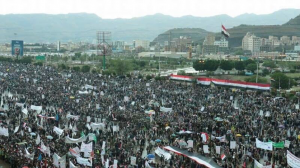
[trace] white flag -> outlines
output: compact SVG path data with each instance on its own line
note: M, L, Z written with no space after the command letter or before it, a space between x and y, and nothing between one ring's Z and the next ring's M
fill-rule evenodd
M69 168L77 168L77 166L75 166L70 160L69 162Z
M254 159L255 162L254 167L255 168L272 168L272 165L264 166Z

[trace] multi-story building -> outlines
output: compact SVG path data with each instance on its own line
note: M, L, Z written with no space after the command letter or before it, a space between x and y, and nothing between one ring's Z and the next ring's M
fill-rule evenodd
M243 50L247 50L251 51L253 55L256 55L260 50L260 46L262 45L262 41L260 37L257 37L253 34L248 32L244 37L242 41L242 46Z
M214 45L221 47L228 48L228 41L224 38L223 37L220 41L216 41L215 40Z
M215 36L212 34L208 34L210 35L206 36L205 41L204 39L203 45L214 45L215 40Z
M122 49L123 51L125 44L125 42L123 41L115 41L113 46L115 46L112 48L118 49Z
M135 48L140 47L144 48L144 49L148 50L150 46L150 42L146 40L135 40L134 42L134 46Z
M280 39L280 42L285 45L291 45L291 41L290 37L286 36L282 36Z

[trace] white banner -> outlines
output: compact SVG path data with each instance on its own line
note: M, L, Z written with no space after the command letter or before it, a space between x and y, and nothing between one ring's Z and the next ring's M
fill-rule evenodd
M85 144L83 141L81 144L81 150L79 151L84 152L92 152L92 147L93 143L91 141L89 144Z
M19 128L19 126L17 126L14 131L14 133L18 132Z
M91 127L93 131L97 129L104 129L105 125L104 123L91 123L90 126Z
M88 91L79 91L79 94L88 94Z
M136 165L136 157L132 156L131 157L131 165Z
M92 166L92 164L91 160L79 157L76 158L76 159L79 165L80 164L86 166Z
M8 132L8 128L0 127L0 135L7 136L8 137L9 136Z
M230 149L235 149L236 147L236 141L230 141Z
M60 157L55 153L53 155L53 163L55 167L59 167L59 161Z
M172 108L160 107L160 111L163 112L172 112Z
M288 165L292 167L293 168L299 168L300 166L300 158L299 158L294 155L289 151L287 149L287 161Z
M113 168L117 168L117 166L118 160L114 160Z
M290 141L286 140L285 141L284 147L289 148L290 144Z
M221 148L221 146L216 146L216 153L219 154L220 154Z
M164 156L165 161L166 160L169 160L171 158L171 154L162 149L158 147L155 151L155 152L159 157Z
M33 110L37 111L38 115L42 110L42 106L38 106L32 105L31 104L30 109Z
M255 168L272 168L272 165L264 166L254 159L255 162L254 167Z
M66 136L65 139L65 143L77 143L85 141L87 137L80 137L79 139L75 139L71 138L68 136Z
M35 159L34 158L34 153L30 154L27 149L26 147L25 150L25 157L31 160Z
M79 119L79 116L71 115L72 114L67 114L66 118L68 119L72 119L77 120Z
M55 126L54 126L53 130L57 135L61 136L64 131L61 129Z
M28 111L27 108L23 108L22 111L25 115L28 115Z
M259 148L272 151L273 149L273 147L272 142L262 142L257 139L256 140L256 147Z
M203 149L204 153L209 153L209 149L208 145L203 145Z
M69 168L77 168L77 166L75 166L70 160L69 162Z
M188 146L186 147L190 148L193 148L193 140L188 140L187 142Z

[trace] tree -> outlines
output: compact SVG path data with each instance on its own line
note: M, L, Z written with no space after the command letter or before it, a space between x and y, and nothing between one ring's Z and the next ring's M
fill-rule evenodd
M196 60L198 61L193 62L193 68L198 71L201 71L205 70L205 61L201 60Z
M236 61L238 62L235 62L235 69L239 71L241 71L245 69L245 67L244 62L240 61Z
M232 70L233 68L233 63L230 61L225 61L227 60L223 61L222 61L220 65L220 68L224 70Z
M82 57L81 56L81 53L79 52L80 53L75 53L75 57L78 58Z
M265 76L269 74L271 72L269 70L265 68L265 69L262 70L262 75Z
M205 70L210 71L214 71L218 68L219 64L219 61L215 60L206 60L205 63Z
M276 72L272 74L271 77L274 81L275 82L272 82L273 87L278 88L287 89L293 86L295 82L294 81L294 80L290 78L283 73L279 72Z
M180 70L180 72L179 70L177 74L180 75L186 75L185 71L184 70Z
M87 55L85 54L80 56L80 61L82 65L86 60Z
M245 66L246 67L248 66L246 65L253 64L257 63L253 60L249 59L245 61L243 61Z
M65 57L64 55L63 60L65 63L68 61L68 57L66 56Z
M277 67L275 63L272 61L265 61L262 66L272 68L276 68Z
M109 66L110 71L114 72L119 75L123 75L132 70L132 63L128 61L124 60L116 59L118 60L111 60L110 63L110 68Z
M81 71L85 73L90 71L90 66L86 65L84 65L83 67L82 65Z
M252 64L248 64L246 67L247 70L252 72L253 74L254 72L257 68L257 64L253 63Z
M251 76L253 77L246 78L245 81L248 82L256 83L256 77L257 76ZM266 78L258 77L258 81L257 82L260 83L267 83L267 79Z

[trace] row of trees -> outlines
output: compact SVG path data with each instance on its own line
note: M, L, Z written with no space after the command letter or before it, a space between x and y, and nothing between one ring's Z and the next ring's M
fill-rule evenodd
M215 71L219 67L224 70L231 70L234 68L239 71L246 70L253 72L257 69L257 64L256 62L252 60L242 61L233 61L221 60L223 61L215 60L198 60L192 63L195 70L202 71L204 70L209 71Z

